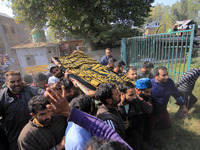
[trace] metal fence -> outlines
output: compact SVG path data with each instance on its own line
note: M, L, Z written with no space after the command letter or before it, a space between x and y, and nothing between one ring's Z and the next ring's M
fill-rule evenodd
M126 62L126 67L132 66L138 69L140 69L142 65L142 63L146 61L151 61L154 65L154 69L158 66L163 66L167 67L170 76L174 81L179 79L181 75L182 74L186 71L190 69L191 56L192 52L194 33L195 26L194 24L192 29L174 32L151 35L141 36L137 37L125 38L122 39L121 48L121 57L124 62Z

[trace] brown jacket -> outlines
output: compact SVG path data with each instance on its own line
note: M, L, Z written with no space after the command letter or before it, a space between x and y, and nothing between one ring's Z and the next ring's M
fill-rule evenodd
M35 124L30 120L23 129L20 134L18 140L18 146L20 150L45 150L50 149L54 147L60 143L65 133L66 125L67 127L67 122L65 117L57 116L53 116L52 118L53 120L53 125L52 123L51 127L42 127Z

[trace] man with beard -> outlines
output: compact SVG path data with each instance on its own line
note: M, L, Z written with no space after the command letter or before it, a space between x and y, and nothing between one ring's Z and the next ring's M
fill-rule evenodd
M28 103L31 98L36 95L42 95L44 92L44 90L37 87L32 87L28 86L24 87L22 82L21 75L19 71L11 71L6 73L6 83L7 87L3 89L0 95L0 117L2 117L1 122L5 131L5 133L8 139L9 146L11 150L17 150L18 148L17 143L17 139L22 129L26 124L29 121L30 117L28 107Z
M125 129L122 118L121 117L117 109L116 108L118 104L120 101L120 95L119 91L114 84L110 83L102 83L101 86L100 84L96 90L96 98L101 101L102 105L98 108L97 113L97 118L101 119L102 120L115 130L124 140L125 136Z
M132 67L129 67L127 70L126 76L132 80L132 81L136 81L137 79L137 72L136 68Z
M152 105L150 99L150 93L152 85L151 84L150 79L146 78L145 79L141 79L136 81L136 89L135 87L132 83L125 81L127 82L122 83L119 87L121 94L121 101L119 105L118 104L118 109L124 121L128 120L129 124L129 125L126 131L126 140L129 145L134 149L136 150L140 150L142 142L143 129L144 125L145 113L151 113L152 111Z
M152 86L153 86L151 94L153 107L153 112L150 117L150 121L151 125L150 124L151 130L156 129L164 129L171 128L172 126L171 120L170 120L168 111L167 110L167 106L170 96L173 96L177 102L175 103L178 105L182 107L184 115L186 115L188 114L188 110L185 104L184 100L178 91L174 84L173 80L168 77L168 72L166 67L162 66L159 67L158 67L154 70L154 74L155 78L151 79Z
M137 79L144 78L148 78L152 79L153 77L153 73L152 75L151 71L154 66L153 63L152 63L148 61L147 61L142 64L142 68L141 69L137 71Z
M48 81L48 85L49 83L50 85L54 83L57 83L58 79L59 79L64 76L64 75L61 70L56 64L52 63L50 65L49 63L48 70L53 76L49 77Z
M125 65L125 64L122 60L118 60L117 62L116 60L113 71L118 74L123 72Z
M62 149L61 145L67 124L66 120L67 118L65 117L54 115L46 108L46 105L50 104L48 100L44 96L40 95L41 96L36 96L31 99L28 104L28 105L32 118L26 125L22 130L19 136L18 141L18 145L20 150L26 150L30 149L41 150L46 149L44 150L55 149Z

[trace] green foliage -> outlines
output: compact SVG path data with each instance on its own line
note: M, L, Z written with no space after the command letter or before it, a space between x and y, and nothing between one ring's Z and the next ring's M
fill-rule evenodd
M96 43L104 43L113 42L113 40L118 40L122 37L134 33L131 29L132 25L136 26L140 26L144 23L145 17L148 17L149 15L151 4L154 0L90 0L56 0L58 1L52 0L12 0L12 7L15 12L15 14L17 21L25 23L31 28L38 27L46 26L51 27L54 32L57 36L62 37L68 34L73 35L80 39L80 38L84 39L89 42ZM126 29L129 34L123 35L118 32ZM114 39L109 41L109 38ZM45 23L48 21L48 24Z
M146 21L146 23L148 23L156 20L159 19L162 26L160 28L158 33L161 33L166 32L170 29L172 29L176 21L190 20L191 19L195 21L196 23L198 15L198 11L200 10L200 1L198 0L181 0L177 2L171 6L166 6L162 4L158 4L154 7L152 8L152 12L149 14L151 15Z

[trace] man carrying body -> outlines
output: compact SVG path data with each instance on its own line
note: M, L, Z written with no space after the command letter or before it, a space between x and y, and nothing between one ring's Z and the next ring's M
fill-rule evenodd
M118 60L117 62L116 60L113 71L118 74L123 72L125 65L125 64L122 60Z
M119 91L114 84L110 83L104 83L100 85L99 85L96 91L96 97L101 101L102 105L98 108L97 113L97 117L105 122L110 126L123 138L125 138L125 129L122 118L121 117L116 107L120 101L120 95Z
M104 55L100 62L100 64L105 65L103 66L107 66L108 62L108 59L112 57L111 53L112 55L112 50L109 48L108 47L105 51L105 55L106 53L105 57Z
M91 140L91 135L88 131L76 124L70 121L68 124L67 128L65 132L65 149L67 150L71 150L75 149L80 150L84 150L85 148L86 143ZM79 95L79 96L74 98L70 103L70 106L80 110L89 114L91 114L93 110L93 105L92 100L89 96L83 95Z
M6 73L6 83L7 87L3 89L3 90L0 95L0 117L2 117L2 125L4 126L6 135L7 136L10 147L11 150L17 150L18 148L17 143L17 139L22 129L30 119L29 111L28 107L28 103L31 98L36 95L42 95L44 92L44 90L36 87L32 87L28 86L24 87L23 84L21 77L20 72L16 71L11 71Z
M68 119L65 117L53 115L52 114L46 107L47 104L50 104L48 100L44 96L40 95L41 96L36 96L31 99L28 104L28 105L32 118L26 125L22 130L19 136L18 141L18 145L20 150L29 150L27 149L34 150L41 150L45 149L47 150L55 148L58 149L58 146L60 149L60 144L62 141L67 124L66 120Z
M108 62L107 67L111 70L115 69L114 68L115 60L113 57L110 57L108 60Z
M48 84L57 83L58 79L64 76L61 70L56 64L53 63L49 64L48 69L48 71L54 76L49 77L48 82Z
M119 87L121 94L121 101L118 106L118 109L124 121L128 118L129 123L129 127L126 131L126 140L129 145L135 150L140 150L142 143L143 130L145 118L145 113L151 114L152 110L152 106L150 98L151 87L152 87L150 80L148 78L144 78L137 81L136 82L136 89L135 87L132 83L128 82L124 82L123 84L119 85Z
M48 86L48 84L46 84L47 77L44 73L40 72L36 74L34 78L33 84L30 85L32 86L36 86L45 90L46 90L46 89Z
M137 71L137 79L144 78L148 78L152 79L153 77L153 73L152 75L151 71L154 66L151 62L146 61L146 63L145 61L142 65L142 68L141 69Z
M132 67L129 67L127 70L126 76L132 80L132 81L136 81L137 79L137 72L136 68Z
M193 105L197 102L197 98L192 94L193 88L194 90L195 83L200 75L200 70L199 68L196 68L192 69L183 74L178 82L177 84L176 82L176 86L182 97L183 97L186 104L187 109L190 110ZM182 112L182 108L181 106L177 113L178 114L182 115L181 112Z
M151 116L150 114L150 124L151 130L156 129L164 129L171 128L172 126L171 120L170 120L168 111L167 110L167 106L170 96L173 96L176 100L177 101L176 104L182 106L184 114L187 115L188 113L188 111L183 98L180 95L173 81L173 80L168 77L168 72L166 67L162 66L161 67L157 67L154 71L154 74L155 78L151 79L152 87L151 97L152 95L153 112Z

